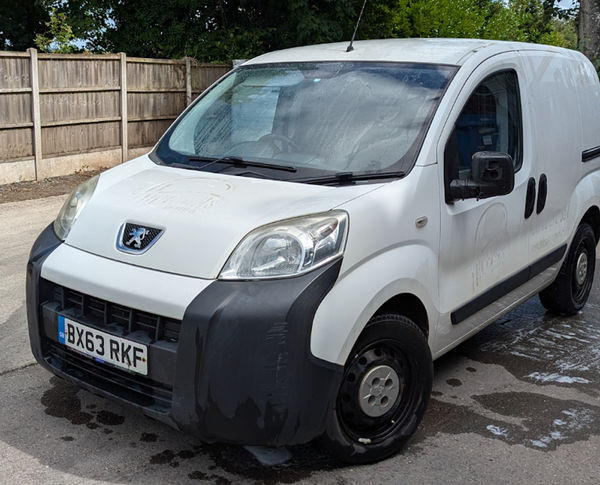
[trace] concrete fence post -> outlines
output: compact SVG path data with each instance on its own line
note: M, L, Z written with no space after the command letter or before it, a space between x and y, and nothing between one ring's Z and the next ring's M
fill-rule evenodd
M30 56L30 75L31 97L31 103L33 130L32 136L35 172L35 179L38 181L41 175L42 147L42 136L41 129L40 106L39 77L37 51L35 48L28 49Z
M192 101L192 71L191 60L190 56L185 58L186 66L186 107L190 105Z
M128 160L128 123L127 100L127 64L126 53L119 53L120 59L120 89L121 87L120 96L121 106L120 110L121 118L121 141L122 151L121 162L123 163Z

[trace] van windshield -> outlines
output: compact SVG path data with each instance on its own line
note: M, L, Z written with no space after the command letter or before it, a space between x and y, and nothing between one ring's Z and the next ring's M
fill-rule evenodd
M151 156L156 163L200 170L300 181L342 173L365 176L369 174L406 173L412 168L434 111L456 67L423 64L323 62L257 65L235 69L197 101L166 133Z

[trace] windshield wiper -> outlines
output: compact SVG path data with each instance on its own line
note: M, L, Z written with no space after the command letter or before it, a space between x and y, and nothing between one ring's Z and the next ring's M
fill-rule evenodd
M357 174L352 172L342 172L331 175L309 178L287 179L291 182L297 182L309 184L325 185L332 184L351 184L358 181L362 181L395 178L399 178L405 176L405 172L400 171L396 172L364 173Z
M199 168L203 169L211 165L219 163L228 164L233 166L242 168L249 167L263 168L291 172L296 172L297 170L295 167L287 165L270 164L268 163L245 160L243 158L236 156L227 156L219 158L203 157L197 157L193 156L188 158L190 162L199 161L210 162Z

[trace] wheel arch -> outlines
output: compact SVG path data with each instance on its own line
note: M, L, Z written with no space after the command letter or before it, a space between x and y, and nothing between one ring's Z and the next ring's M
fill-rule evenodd
M391 298L378 308L373 317L391 313L407 317L417 325L427 339L429 338L430 327L426 308L422 301L416 295L409 293L402 293Z
M600 209L596 206L591 206L586 212L580 221L588 224L592 227L597 243L600 239Z
M342 274L332 289L326 296L317 310L311 331L311 351L314 356L323 360L341 365L345 363L357 339L372 318L383 313L394 313L409 318L423 331L431 346L436 318L439 314L437 294L438 282L438 261L432 249L420 244L413 244L397 247L376 256Z

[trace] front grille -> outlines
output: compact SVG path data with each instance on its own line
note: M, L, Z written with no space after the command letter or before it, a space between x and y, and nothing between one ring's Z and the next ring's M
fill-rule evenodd
M172 398L172 387L157 382L142 376L133 374L110 366L100 364L46 338L45 344L46 350L44 354L45 359L51 366L72 377L137 405L165 413L170 410Z
M124 336L135 331L142 331L147 333L151 340L163 340L171 342L178 342L181 324L180 320L165 317L109 302L66 287L49 282L44 282L51 286L51 299L60 305L59 311L73 311L75 317L83 318L99 328L113 330L115 326L119 328Z

